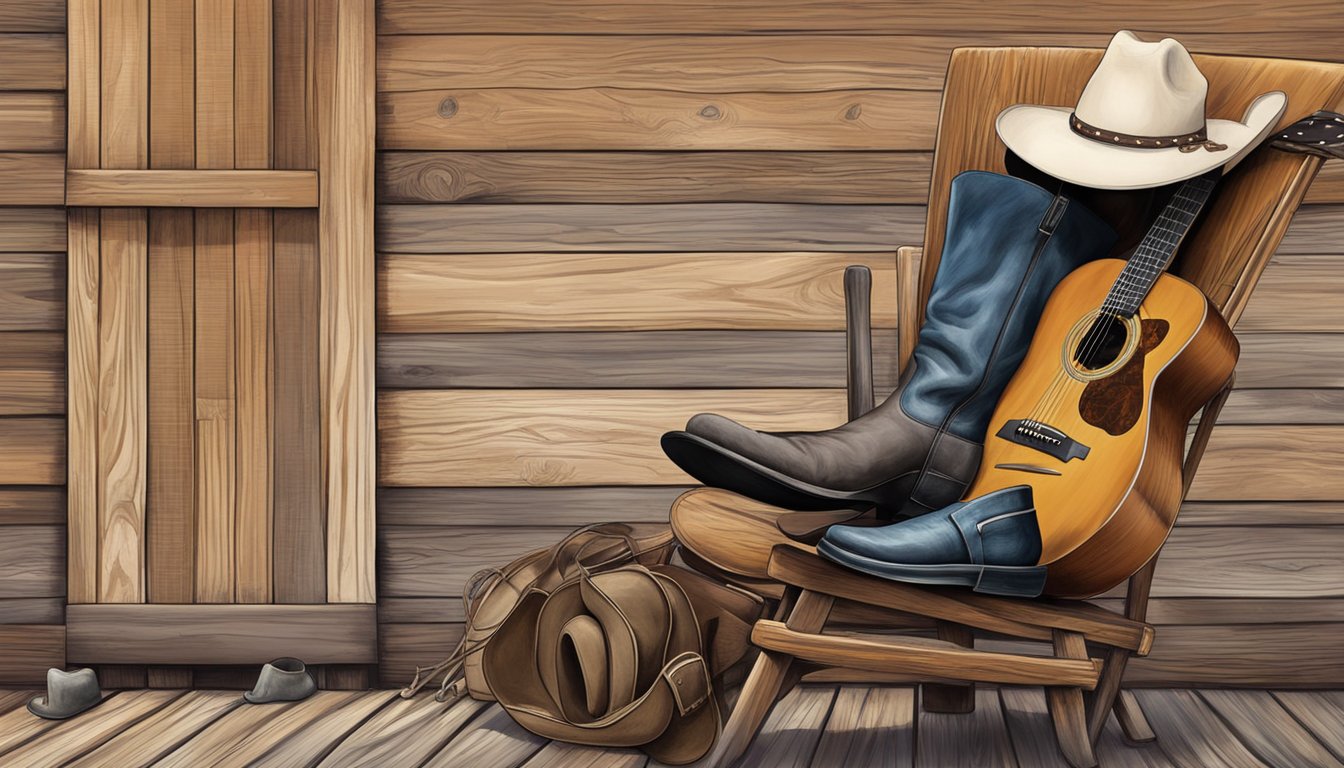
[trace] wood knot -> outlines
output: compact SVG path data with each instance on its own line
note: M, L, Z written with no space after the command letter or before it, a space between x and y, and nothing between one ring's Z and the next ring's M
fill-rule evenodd
M702 118L714 120L721 117L721 110L716 106L712 104L704 106L698 113Z
M440 117L446 119L452 118L458 112L458 104L455 98L451 97L446 97L440 104L437 111Z
M861 104L854 104L848 108L845 114L845 119L850 120L857 120L861 114Z

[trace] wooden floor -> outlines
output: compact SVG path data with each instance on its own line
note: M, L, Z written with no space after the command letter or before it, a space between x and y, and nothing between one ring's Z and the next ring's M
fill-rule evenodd
M654 768L642 753L626 750L598 750L544 741L517 727L498 706L467 700L444 706L427 694L403 701L392 691L354 692L324 691L301 703L244 706L237 691L126 691L114 693L98 707L73 720L58 723L34 718L22 706L32 692L0 690L0 765L10 768L73 766L151 766L356 766L486 768ZM934 768L1048 768L1066 765L1056 752L1041 690L1020 688L978 690L976 712L965 715L915 714L916 692L911 688L802 686L778 704L741 765L767 768L915 766ZM1137 690L1160 742L1135 748L1122 743L1115 721L1109 723L1098 754L1103 766L1210 768L1230 767L1323 768L1344 766L1344 691L1245 691Z

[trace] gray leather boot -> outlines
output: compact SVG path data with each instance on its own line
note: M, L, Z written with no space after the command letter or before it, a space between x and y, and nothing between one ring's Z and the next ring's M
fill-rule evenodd
M985 172L966 172L951 183L946 239L912 362L895 392L876 409L833 430L803 433L762 433L715 414L695 415L684 430L663 435L662 449L678 466L706 485L727 489L770 504L796 510L863 509L876 507L880 516L923 514L958 500L978 468L987 423L1001 393L1022 360L1049 295L1064 276L1083 263L1108 255L1117 238L1109 226L1081 204L1017 178Z

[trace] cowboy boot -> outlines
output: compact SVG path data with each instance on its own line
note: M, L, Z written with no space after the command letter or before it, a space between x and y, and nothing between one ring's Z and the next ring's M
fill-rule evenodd
M1024 356L1049 294L1062 278L1082 263L1109 255L1117 237L1110 227L1083 205L1017 178L985 172L966 172L951 183L945 243L911 363L895 391L879 407L838 428L817 432L770 433L757 431L715 414L696 414L683 430L663 435L662 449L678 466L703 483L793 510L877 509L879 516L915 515L946 506L959 498L977 471L988 420L1001 393Z

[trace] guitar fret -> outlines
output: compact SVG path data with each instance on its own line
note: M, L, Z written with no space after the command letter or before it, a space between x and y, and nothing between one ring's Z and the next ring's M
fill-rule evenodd
M1102 306L1102 310L1132 315L1139 308L1159 276L1167 269L1174 254L1210 196L1215 184L1211 178L1200 177L1186 181L1172 197L1141 240L1125 267L1115 281Z

